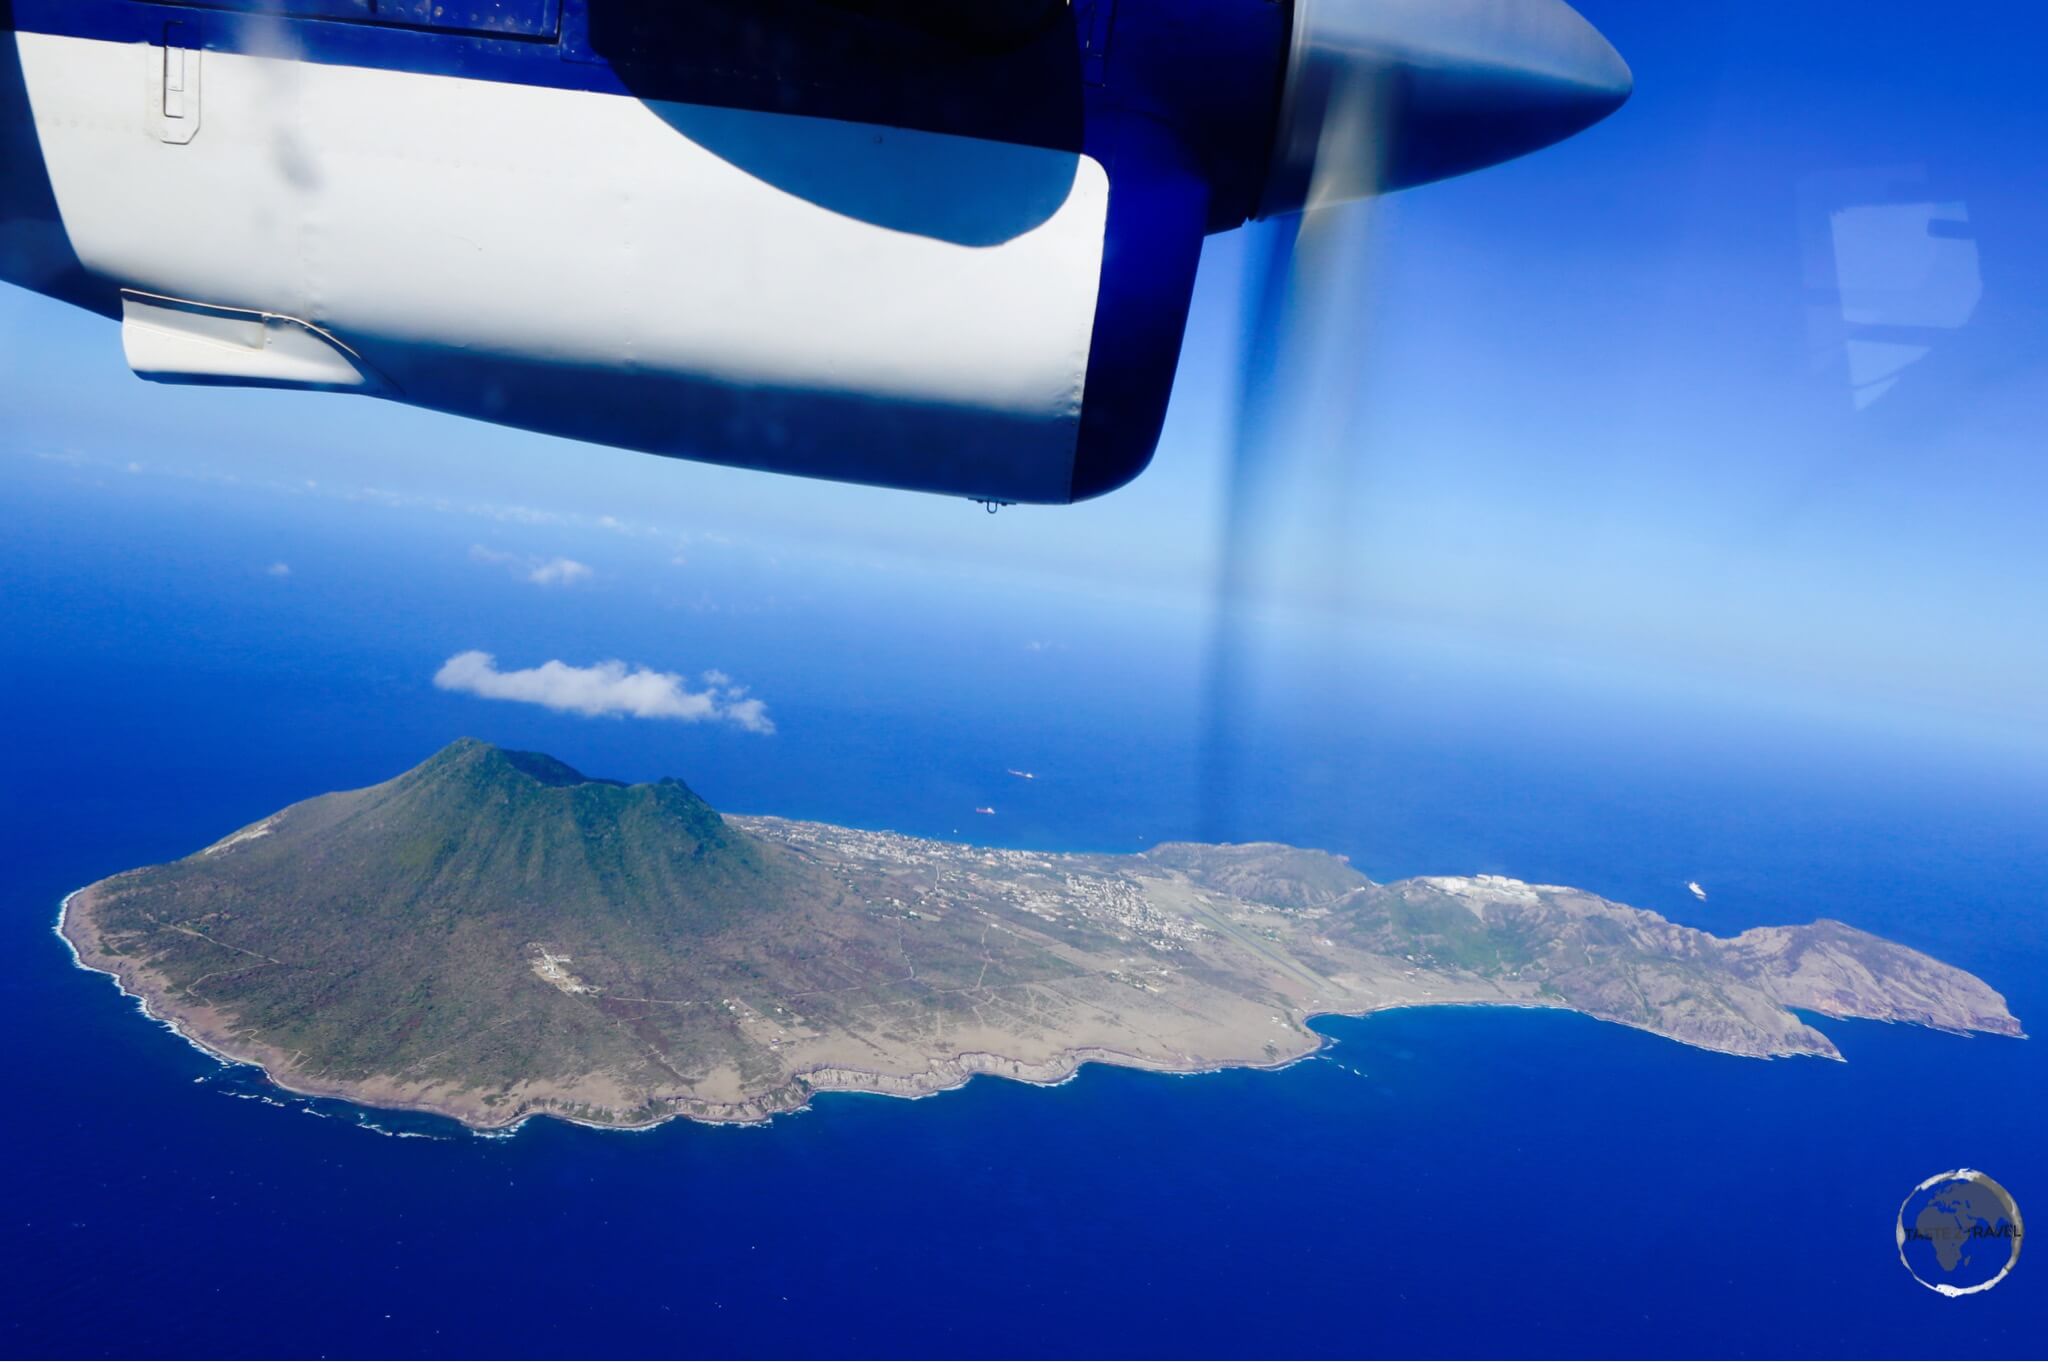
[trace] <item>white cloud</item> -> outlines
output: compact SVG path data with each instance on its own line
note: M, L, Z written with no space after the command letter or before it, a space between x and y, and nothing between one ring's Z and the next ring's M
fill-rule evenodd
M757 698L729 698L724 701L724 714L726 718L747 731L767 734L775 732L773 721L767 716L765 703Z
M568 586L589 580L595 575L593 569L584 563L564 557L546 559L524 556L492 549L478 543L470 548L470 556L473 561L504 567L515 576L534 584L544 586Z
M264 570L270 576L280 578L291 576L291 569L288 563L277 561L268 565Z
M563 557L557 557L539 564L526 574L526 580L541 585L568 585L589 579L594 571L586 564Z
M775 729L764 702L726 680L714 684L707 678L704 690L691 690L682 674L657 672L613 659L582 668L553 659L535 668L501 671L493 655L474 649L451 657L434 675L434 684L440 689L487 698L537 704L556 711L595 717L629 717L697 722L726 722L751 732L771 734Z

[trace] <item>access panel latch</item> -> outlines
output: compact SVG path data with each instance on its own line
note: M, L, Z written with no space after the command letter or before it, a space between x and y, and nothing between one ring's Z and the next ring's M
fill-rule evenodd
M202 53L191 24L180 20L165 23L163 45L148 48L151 76L148 83L150 121L157 129L161 142L181 146L192 141L200 125L200 78Z

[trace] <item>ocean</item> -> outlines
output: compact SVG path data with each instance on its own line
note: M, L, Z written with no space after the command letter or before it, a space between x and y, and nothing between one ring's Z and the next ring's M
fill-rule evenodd
M0 487L0 695L10 734L0 778L0 968L10 1194L0 1226L4 1349L12 1355L2038 1355L2048 1344L2048 1257L1985 1294L1951 1301L1915 1285L1894 1252L1893 1217L1916 1182L1959 1164L1982 1169L2048 1218L2048 1045L1823 1019L1849 1062L1733 1060L1569 1014L1436 1008L1321 1022L1329 1048L1285 1070L1170 1077L1091 1066L1057 1089L985 1079L919 1102L839 1094L764 1127L605 1132L534 1120L507 1138L477 1138L446 1122L288 1097L153 1026L104 977L75 969L51 928L63 894L107 873L183 854L295 798L384 779L462 733L554 754L599 776L682 776L720 807L1055 849L1130 850L1175 837L1276 838L1349 854L1370 875L1491 872L1578 885L1718 931L1830 915L1899 939L1983 975L2039 1036L2048 1015L2048 761L1997 738L1642 677L1510 645L1468 648L1414 633L1276 634L1221 725L1210 720L1202 613L1055 584L707 549L686 566L593 529L569 548L600 570L585 592L542 592L468 552L528 534L420 508L317 502L225 485L172 487L13 463ZM769 702L777 733L575 718L434 691L433 668L468 647L518 666L619 656L664 668L725 670Z

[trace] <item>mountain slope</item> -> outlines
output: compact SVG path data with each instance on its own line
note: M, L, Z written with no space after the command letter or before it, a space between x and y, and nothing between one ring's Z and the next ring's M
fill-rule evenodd
M586 779L559 762L463 740L390 783L301 802L180 862L120 877L96 915L108 949L145 951L149 967L198 1008L233 1011L235 1030L282 1054L319 1058L315 1086L332 1087L375 1078L429 1079L442 1071L435 1059L461 1046L461 1079L484 1088L532 1080L571 1083L597 1070L646 1084L670 1077L648 1044L608 1009L583 1006L573 990L537 985L537 960L599 958L652 992L704 989L711 982L689 962L718 957L704 943L762 927L755 919L832 893L830 887L788 855L736 831L678 781L632 787Z

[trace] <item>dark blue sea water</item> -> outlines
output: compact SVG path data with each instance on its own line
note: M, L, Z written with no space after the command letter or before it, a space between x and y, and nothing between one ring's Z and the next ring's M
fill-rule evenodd
M1279 638L1220 741L1229 797L1203 797L1220 739L1203 718L1201 619L1159 606L1044 586L731 553L675 577L652 549L572 544L602 570L589 592L545 594L468 559L484 529L437 512L293 503L221 486L139 489L55 467L11 467L0 487L0 705L9 733L0 774L0 1067L9 1099L0 1348L14 1355L1046 1354L2039 1355L2048 1344L2048 1254L1987 1295L1947 1301L1913 1283L1894 1255L1893 1215L1915 1182L1958 1164L1989 1171L2036 1217L2048 1217L2048 1045L1826 1021L1850 1062L1741 1062L1569 1015L1440 1009L1325 1022L1331 1050L1285 1071L1168 1077L1092 1067L1057 1090L985 1080L918 1103L840 1095L766 1128L604 1133L543 1121L490 1141L441 1123L284 1098L143 1020L105 978L75 970L49 928L64 892L115 870L182 854L292 799L387 777L460 733L549 751L600 775L682 775L720 806L1058 848L1130 849L1173 836L1277 837L1349 853L1371 874L1495 871L1581 885L1718 930L1835 915L1984 974L2038 1033L2048 1025L2048 776L2038 750L1924 725L1653 684L1607 667L1388 636L1342 645ZM513 665L619 656L670 668L722 667L769 699L777 735L578 719L434 692L426 680L447 654L477 646Z

